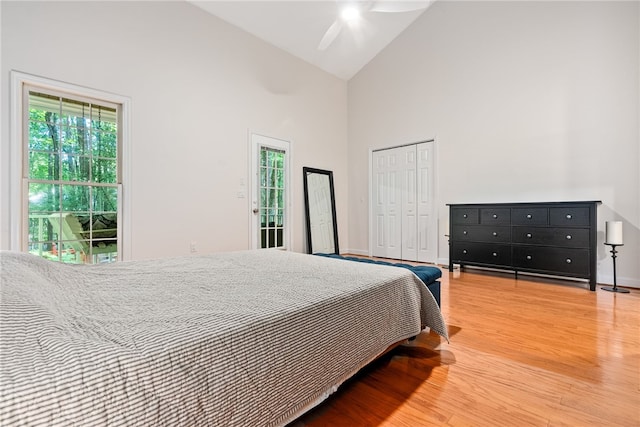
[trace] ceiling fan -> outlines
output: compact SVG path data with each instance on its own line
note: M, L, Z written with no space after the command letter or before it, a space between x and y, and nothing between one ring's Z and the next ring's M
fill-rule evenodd
M336 0L339 6L339 15L325 33L318 46L318 50L324 51L330 46L340 33L346 23L356 21L364 12L373 12L394 13L414 11L418 10L425 9L429 6L430 0L414 0L410 1L394 0L360 1L352 1Z

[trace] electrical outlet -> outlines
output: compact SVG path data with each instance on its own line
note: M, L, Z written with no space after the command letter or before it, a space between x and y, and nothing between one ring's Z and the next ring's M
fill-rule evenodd
M196 253L197 251L197 243L195 241L191 241L190 244L190 252L192 253Z

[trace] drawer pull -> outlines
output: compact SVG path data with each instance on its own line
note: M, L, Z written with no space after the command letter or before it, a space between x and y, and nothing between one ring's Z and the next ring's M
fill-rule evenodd
M567 240L571 240L572 238L572 236L571 235L567 235L566 238Z
M495 252L493 252L492 255L493 257L497 257L499 255Z
M532 238L532 234L531 233L527 233L526 236L528 238Z
M528 260L532 260L532 256L531 255L527 255L526 258Z
M526 217L528 219L532 219L532 215L531 214L527 214Z
M570 219L568 220L572 219L572 215L571 214L567 214L566 217L566 219Z
M571 264L572 262L573 261L569 258L567 258L566 261L567 264Z
M463 235L467 235L468 233L465 229L463 232Z
M498 234L497 232L493 232L492 234L495 238Z
M498 215L497 214L493 214L493 218L496 219L498 218Z
M463 250L462 251L463 254L467 254L467 250L465 249Z
M468 218L468 215L467 214L463 214L463 218Z

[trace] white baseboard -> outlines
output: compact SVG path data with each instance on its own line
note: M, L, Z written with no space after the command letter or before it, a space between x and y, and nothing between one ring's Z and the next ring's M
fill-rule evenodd
M342 254L350 254L364 256L369 256L368 250L352 249L344 249L339 252Z
M617 276L617 285L627 287L636 288L640 289L640 280L626 277L621 277ZM613 285L613 274L609 275L598 275L597 283L600 284Z

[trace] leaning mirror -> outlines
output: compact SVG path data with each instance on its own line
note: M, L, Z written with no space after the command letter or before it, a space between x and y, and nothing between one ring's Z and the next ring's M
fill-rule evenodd
M334 191L333 178L332 171L303 167L303 174L308 253L339 253Z

